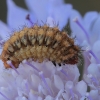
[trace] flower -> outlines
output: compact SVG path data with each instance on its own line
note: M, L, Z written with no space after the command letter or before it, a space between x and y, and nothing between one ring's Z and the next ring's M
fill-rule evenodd
M5 68L2 61L0 59L0 100L86 100L99 100L100 96L99 92L100 90L100 81L99 83L100 78L99 63L98 64L99 55L98 57L99 50L98 46L100 41L99 40L98 36L99 31L97 27L95 27L99 25L99 22L96 23L96 20L99 20L97 12L90 12L85 15L84 19L82 19L80 15L76 10L72 9L72 5L68 4L64 4L63 0L42 0L39 4L40 0L25 0L26 3L30 11L24 9L19 7L14 4L13 0L7 0L8 13L7 20L7 25L0 21L0 32L4 34L0 34L0 42L3 47L3 43L14 33L8 33L18 27L19 25L23 25L27 24L27 28L33 26L35 22L39 25L43 25L44 23L49 25L49 27L53 27L58 24L59 30L60 28L61 31L68 21L69 17L70 18L70 22L71 28L73 32L76 35L77 41L75 41L81 44L78 44L84 46L84 49L88 51L88 54L86 57L85 55L85 59L86 61L87 57L90 53L91 59L90 57L91 65L87 64L86 67L88 67L84 73L84 80L79 81L79 77L81 73L79 71L77 65L70 65L66 64L59 67L59 65L54 66L54 64L50 61L45 60L42 63L34 62L31 58L27 60L22 61L19 65L17 69L16 70L11 61L6 62L13 68L5 69ZM73 22L73 18L77 17L76 16L77 14L78 19L74 20L77 22ZM90 91L88 91L88 86L90 87ZM92 26L93 30L91 32L91 28ZM25 19L26 15L28 20ZM88 18L92 15L91 19ZM94 32L96 32L96 37L94 33ZM95 39L92 38L95 36ZM23 28L19 29L20 30ZM88 46L88 50L87 49Z
M84 80L90 88L90 93L88 93L89 98L87 99L92 100L99 100L100 96L99 94L100 92L100 76L99 78L100 74L100 67L99 69L100 63L100 58L98 54L99 54L100 50L99 46L100 42L99 34L100 30L99 32L100 17L98 12L94 11L95 12L90 12L86 13L84 17L82 18L80 14L75 10L73 10L70 18L71 29L73 30L73 34L75 34L78 40L79 45L83 46L83 48L86 52L84 53L84 57L86 62L84 63L86 64L85 67L84 74L83 76ZM74 20L76 23L73 22L73 18L75 18L75 16L78 17ZM85 97L82 97L82 100L84 100Z
M99 58L97 54L95 53L99 52L99 47L97 51L97 47L99 43L99 27L98 29L99 23L99 16L98 12L94 11L95 12L89 12L85 14L84 18L82 18L80 14L75 10L74 9L71 13L70 21L71 27L72 30L74 35L76 35L76 36L78 40L79 45L83 47L83 50L88 51L91 57L90 59L91 61L94 57L94 62L99 63ZM73 20L74 18L75 20L74 21L76 22L73 22ZM75 19L75 17L76 17L78 18Z

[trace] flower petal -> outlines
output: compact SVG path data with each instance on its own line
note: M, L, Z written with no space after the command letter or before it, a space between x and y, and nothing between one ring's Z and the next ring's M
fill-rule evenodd
M70 26L73 33L81 43L85 38L86 40L86 37L83 31L74 21L77 17L78 20L81 24L82 25L84 26L82 19L82 18L79 12L75 10L72 10L71 13L70 22Z
M46 22L47 16L48 16L47 12L48 8L47 10L48 6L48 0L25 0L26 3L29 9L34 13L37 18L37 20L39 24L43 24L42 21L45 22ZM41 2L41 3L40 4L40 2Z
M91 90L90 93L91 98L94 100L98 100L99 96L98 90Z
M83 19L85 26L87 30L91 29L91 25L92 26L94 21L95 21L98 16L98 12L94 11L89 11L91 12L87 12L84 17Z
M10 30L7 26L6 24L1 21L0 22L0 40L3 39L7 38L8 36L9 38L10 33L9 35Z
M100 47L99 49L100 44L100 40L97 40L92 47L92 49L96 56L97 57L100 59L100 56L98 55L100 52Z
M56 7L53 8L52 14L54 18L54 20L56 23L57 25L58 23L58 27L60 28L60 30L65 26L68 21L68 19L71 13L72 5L68 4L70 5L67 5L63 4L63 5Z
M41 80L37 75L33 74L31 75L32 83L33 87L37 89L38 86L41 82ZM35 82L35 80L36 80L36 81Z
M64 89L64 85L62 80L58 75L54 75L54 83L57 89L60 89L58 90Z
M93 25L92 23L91 32L91 42L93 43L99 39L100 39L100 33L99 35L100 31L100 27L99 29L100 23L100 16L98 15L99 16L95 19Z
M86 94L87 88L87 86L85 82L84 81L80 81L80 83L79 81L75 87L76 89L82 96Z
M47 96L46 97L44 100L54 100L54 98L53 98L49 95Z
M88 74L92 74L94 76L99 76L100 75L99 68L97 64L90 64L88 67L87 72L88 70Z
M26 10L15 5L13 1L11 0L7 0L8 11L7 16L7 20L8 26L12 29L17 28L21 25L24 25L29 23L26 19L27 14L28 14L30 13Z

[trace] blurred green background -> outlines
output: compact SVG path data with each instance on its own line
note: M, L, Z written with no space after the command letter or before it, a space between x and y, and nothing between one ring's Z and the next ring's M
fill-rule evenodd
M71 3L72 4L74 9L78 10L82 15L82 16L88 11L98 11L99 13L100 9L100 0L65 0L66 3ZM7 9L6 4L6 0L0 0L0 19L5 22L6 22ZM26 9L27 9L26 4L25 6L24 0L14 0L14 1L17 5L22 7Z

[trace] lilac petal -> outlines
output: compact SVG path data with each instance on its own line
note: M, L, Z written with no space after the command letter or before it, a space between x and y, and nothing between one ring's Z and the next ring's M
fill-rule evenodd
M91 98L94 100L98 100L99 96L98 90L91 90L90 93Z
M47 19L47 23L46 24L51 27L54 27L54 19L53 18L49 16Z
M66 100L68 100L69 96L67 93L62 93L63 98Z
M81 100L85 100L87 98L84 96L79 99Z
M37 18L37 20L39 24L43 24L42 21L45 23L48 15L47 11L48 9L47 10L48 6L48 0L25 0L26 4L31 11L33 11L33 12ZM40 4L40 2L41 2L41 3Z
M98 16L98 12L94 11L90 11L92 12L87 12L84 17L83 20L87 30L91 29L91 27L94 23L94 22Z
M42 93L40 94L47 95L48 90L47 92L46 89L45 90L41 84L40 86L39 84L38 89L39 94Z
M30 23L26 20L26 16L29 12L26 10L15 5L13 1L14 0L7 0L7 5L8 9L7 20L8 26L12 29L17 28L21 25L24 25Z
M38 96L38 100L43 100L42 97Z
M89 84L91 84L91 79L88 77L89 76L85 74L84 73L83 78L85 81L86 82Z
M6 24L1 21L0 22L0 40L3 39L4 39L10 36L9 31L10 33L10 30L7 26Z
M75 10L74 10L72 11L71 11L70 24L71 29L73 33L81 43L85 38L86 40L86 37L83 31L74 21L77 17L78 20L81 24L82 25L84 26L82 19L82 18L79 12Z
M60 89L64 89L64 84L62 80L58 75L54 75L54 83L57 89L62 90Z
M72 81L67 81L66 85L65 83L65 88L66 90L71 89L72 89L74 84L73 83Z
M23 96L22 97L18 97L14 100L29 100L25 97Z
M92 48L92 49L95 54L97 58L98 57L100 61L100 57L98 54L100 53L100 47L99 49L100 44L100 40L99 40L95 42Z
M79 81L75 87L76 89L82 96L86 94L87 88L87 86L85 82L84 81L80 81L80 83Z
M90 64L87 69L88 73L88 74L92 74L94 76L100 76L99 68L97 64Z
M91 27L91 42L93 43L99 39L100 37L100 33L99 35L100 31L100 26L99 28L100 24L100 16L98 16L95 20Z
M49 95L47 96L46 97L44 100L54 100L54 98L53 98Z
M33 87L35 88L39 87L38 86L41 82L41 80L37 75L33 74L31 75L32 83ZM34 81L35 80L37 81Z
M68 19L71 13L72 5L68 4L66 4L68 5L64 4L58 7L54 7L52 13L53 16L56 23L57 25L58 23L58 27L61 29L65 26L68 21Z
M78 81L78 79L80 75L79 70L76 65L70 65L69 70L70 70L70 74L71 72L74 76L73 82L74 80L74 82Z
M29 98L27 99L32 100L37 100L38 96L36 95L35 94L34 90L30 90L29 94Z

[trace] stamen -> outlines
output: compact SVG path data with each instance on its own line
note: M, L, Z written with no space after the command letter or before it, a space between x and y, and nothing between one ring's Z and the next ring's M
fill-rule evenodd
M51 95L52 96L53 96L52 92L47 83L44 76L42 70L40 73L39 71L39 76L40 74L41 78L43 81L46 87Z
M93 52L94 51L89 50L89 53L93 55L94 59L95 58L97 63L100 63L100 61L99 60Z
M61 68L63 67L60 67L56 69L61 72L68 78L68 74Z
M51 96L53 96L53 94L51 90L46 81L42 71L41 71L31 64L25 60L23 60L23 64L24 63L30 66L38 72L40 76L46 87Z
M36 71L40 72L40 70L38 69L30 63L25 60L23 60L23 64L24 63L30 66L36 70Z
M26 81L25 85L28 92L30 92L29 85L28 87L28 82Z
M66 89L67 87L70 92L72 100L74 100L74 96L75 97L72 89L73 87L73 82L72 81L68 81L66 85Z
M7 100L11 100L9 98L4 95L4 94L0 92L0 94Z
M82 29L86 36L89 43L90 43L89 37L87 31L85 29L78 20L78 18L74 19L74 20L81 29Z
M90 53L95 59L97 63L100 63L99 59L98 59L91 49L90 45L89 47L88 45L86 48L86 51Z
M88 74L87 77L89 77L92 81L98 85L99 85L99 84L98 80L94 77L93 78L92 74Z
M26 18L30 23L32 26L34 25L31 19L30 20L30 16L29 13L26 17Z
M12 70L13 68L18 75L19 75L19 73L15 67L12 63L11 61L7 61L7 65L8 63L12 68Z
M72 89L68 89L70 90L71 97L72 95L72 100L74 100L74 94Z

